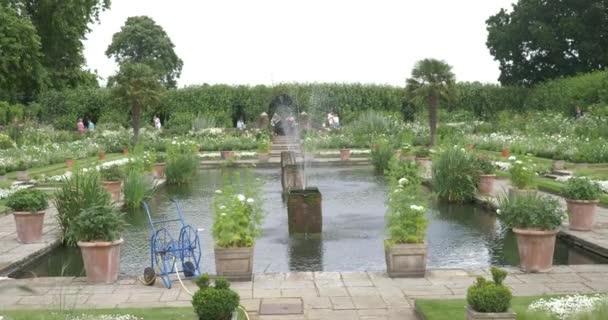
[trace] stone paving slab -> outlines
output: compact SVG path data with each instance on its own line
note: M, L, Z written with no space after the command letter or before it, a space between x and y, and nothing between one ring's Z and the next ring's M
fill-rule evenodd
M488 268L428 270L426 278L407 278L391 279L383 272L315 272L256 274L251 282L233 282L233 288L241 294L241 303L251 315L251 319L289 319L322 320L347 319L351 320L378 319L416 319L413 308L413 300L419 298L451 299L465 297L467 287L474 282L477 275L489 277ZM122 279L113 285L88 285L83 278L68 277L1 280L0 310L17 309L34 309L49 310L83 308L118 308L189 307L192 296L179 284L168 290L158 283L150 287L144 285L133 279ZM551 272L544 274L524 274L516 268L510 267L505 268L510 274L506 282L516 296L586 293L608 293L608 265L577 265L573 266L556 266ZM260 315L260 306L265 301L276 305L297 301L302 309L298 314ZM27 285L36 292L31 293L12 288L7 290L1 287L18 285ZM184 283L192 293L196 286L189 280ZM293 309L283 308L293 313Z

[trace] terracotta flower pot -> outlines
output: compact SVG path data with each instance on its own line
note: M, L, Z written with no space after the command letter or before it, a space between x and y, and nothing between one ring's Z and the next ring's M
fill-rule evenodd
M258 153L258 161L261 162L268 162L270 158L270 154L268 153Z
M72 159L66 159L66 168L71 168L73 166L74 160Z
M125 147L124 149L123 147L123 154L128 154L129 152L129 148Z
M45 211L39 211L37 212L13 212L13 214L15 221L18 241L22 243L32 243L39 242L42 238L42 233Z
M474 149L474 145L472 144L467 144L466 146L466 150L470 151Z
M371 150L375 150L377 146L376 144L372 144L371 146Z
M254 247L245 247L241 248L214 248L215 258L216 274L231 281L251 281L252 277L253 259Z
M29 175L27 171L16 171L16 180L18 181L25 182L30 181L30 179Z
M514 199L516 197L524 197L533 195L537 194L538 191L534 189L523 189L513 188L509 188L509 193L508 195L510 199Z
M124 241L122 238L112 242L78 242L82 255L86 274L87 282L92 283L114 283L118 277L120 262L120 246Z
M492 174L481 174L479 178L478 189L479 193L484 195L488 195L492 193L493 192L495 177L496 179L496 175Z
M588 231L592 230L595 218L596 209L599 202L599 200L578 200L566 199L569 218L569 229L573 230L582 231Z
M517 316L516 317L516 313L511 310L506 311L508 312L496 313L486 313L474 311L470 306L467 306L465 314L466 316L466 320L515 320Z
M351 153L350 149L340 149L340 155L341 161L348 161L350 159Z
M524 272L531 273L548 272L552 269L557 230L552 230L548 231L542 230L524 229L512 228L516 236L520 260L520 269Z
M157 178L164 178L165 176L164 172L165 170L166 164L164 163L156 163L154 166L154 177Z
M199 148L201 147L196 147L195 150L198 154L199 153L201 149Z
M98 156L99 160L105 160L106 156L106 153L104 152L99 152Z
M421 244L401 244L386 246L385 249L385 257L387 268L387 274L391 277L424 277L426 272L427 245L423 243Z
M221 159L226 160L232 159L234 156L234 152L232 151L221 151Z
M501 153L502 157L509 157L510 153L510 150L508 148L504 148L506 149L503 149Z
M120 200L121 190L121 181L103 181L104 188L111 194L111 198L112 202L116 202Z

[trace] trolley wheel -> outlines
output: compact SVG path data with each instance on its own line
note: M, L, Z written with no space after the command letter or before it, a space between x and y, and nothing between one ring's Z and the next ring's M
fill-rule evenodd
M150 286L154 285L154 284L156 280L156 274L153 268L149 267L146 267L144 270L144 281L146 285Z
M179 244L181 251L180 257L183 271L186 276L186 270L191 272L191 276L190 274L189 277L200 275L200 270L199 266L202 252L200 243L200 239L197 231L191 225L187 225L182 228L180 232L179 240Z
M183 272L185 277L193 277L195 274L196 270L194 264L190 261L186 261L183 266Z

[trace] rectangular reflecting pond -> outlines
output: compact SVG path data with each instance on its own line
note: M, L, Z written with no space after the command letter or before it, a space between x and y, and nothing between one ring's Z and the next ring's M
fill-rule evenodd
M288 232L287 211L282 195L279 168L254 169L254 175L264 181L264 207L267 213L263 228L263 236L256 241L253 272L322 271L385 271L383 241L385 237L384 226L386 183L384 177L375 175L372 167L343 167L339 168L307 168L308 185L318 187L323 196L323 234L319 236L290 236ZM427 215L430 220L427 233L428 253L428 268L461 268L484 267L492 265L519 265L515 236L501 224L494 214L472 204L462 205L450 205L433 202ZM170 198L177 199L181 204L186 221L195 227L205 229L200 234L203 250L201 266L204 272L214 273L213 241L210 232L213 221L211 206L214 190L221 188L222 174L246 169L226 169L202 170L192 185L179 187L165 186L148 202L155 218L176 218L177 214ZM128 212L129 225L124 235L125 242L122 247L120 268L122 276L139 276L150 263L150 227L144 211ZM83 276L82 260L77 248L60 248L33 263L16 276L24 277L39 276ZM554 260L555 264L581 264L608 263L608 260L577 248L558 240ZM172 230L177 238L178 229L176 224Z

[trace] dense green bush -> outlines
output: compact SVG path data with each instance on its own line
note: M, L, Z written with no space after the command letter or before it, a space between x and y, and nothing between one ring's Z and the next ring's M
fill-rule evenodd
M395 155L392 147L388 140L384 139L379 139L374 142L375 147L371 151L371 162L375 169L379 173L384 173L388 169L391 158Z
M100 174L102 179L105 181L119 181L123 179L125 174L123 170L120 166L116 165L111 165L113 166L106 166L99 169Z
M143 171L137 168L132 168L127 170L127 172L124 177L122 188L124 196L124 207L128 209L135 209L141 207L143 201L151 197L155 191L155 187L147 176L145 176Z
M24 189L16 192L11 195L7 198L7 206L15 211L26 212L35 212L45 210L48 206L48 199L47 195L43 191L36 189Z
M211 286L208 274L204 274L196 280L199 290L193 295L192 304L199 319L200 320L227 320L231 319L231 314L236 310L239 305L240 297L235 291L231 290L229 282L221 278L215 280L215 286Z
M502 221L508 226L512 228L550 230L556 230L561 224L565 217L565 212L558 200L548 196L544 196L534 193L531 194L513 197L506 196L499 199L499 207L497 213Z
M563 196L568 199L577 200L597 200L602 193L602 191L599 184L586 177L571 177L566 183L563 187L562 192Z
M75 245L77 240L71 232L71 227L80 214L81 210L96 207L110 206L110 194L103 188L99 172L95 170L90 170L86 171L78 169L73 171L72 176L63 180L61 189L57 191L53 199L55 207L57 208L57 217L63 237L63 241L68 245Z
M200 161L195 151L194 146L187 144L182 144L178 143L176 144L170 144L167 148L167 158L165 170L165 174L168 184L188 184L198 172Z
M103 205L84 208L80 211L77 217L71 222L69 233L69 237L75 241L94 242L98 241L109 242L120 239L120 235L126 224L123 214L119 212L113 207L109 205Z
M433 162L433 189L441 199L451 202L462 202L471 201L475 195L479 173L475 156L458 147L452 147L443 152L436 161Z
M4 134L0 134L0 149L4 150L7 149L13 148L15 147L15 143L8 135Z
M489 313L497 313L506 312L510 306L512 297L510 289L502 284L508 273L492 266L491 270L493 282L488 281L482 277L478 277L476 283L469 287L467 291L467 302L472 309L478 312Z

